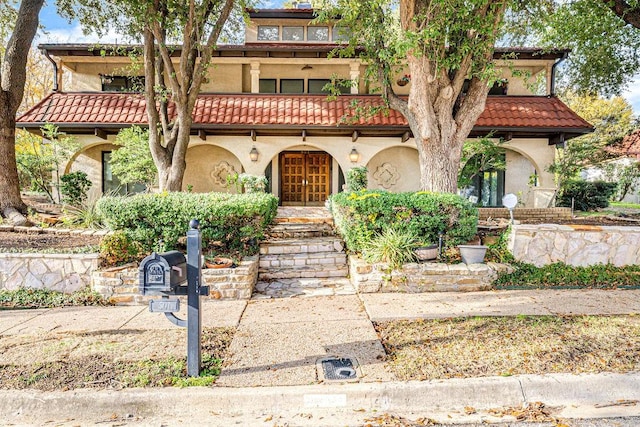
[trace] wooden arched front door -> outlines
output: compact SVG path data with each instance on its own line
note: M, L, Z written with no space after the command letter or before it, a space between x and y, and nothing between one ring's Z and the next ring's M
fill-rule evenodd
M280 157L280 198L283 206L323 206L331 191L331 156L324 152L281 152Z

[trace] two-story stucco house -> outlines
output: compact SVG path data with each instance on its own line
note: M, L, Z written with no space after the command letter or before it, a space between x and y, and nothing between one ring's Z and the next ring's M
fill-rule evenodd
M221 45L214 54L213 64L195 109L192 136L186 159L187 166L183 184L197 192L226 191L228 174L244 172L269 177L270 190L279 197L283 205L322 205L328 196L341 190L346 172L355 165L369 167L369 187L398 191L416 190L420 182L417 151L406 120L396 111L353 122L343 120L354 99L365 105L379 105L382 99L373 93L363 76L365 67L358 59L327 57L340 41L340 27L313 23L314 13L309 9L250 10L244 45ZM532 48L497 49L495 56L497 65L502 70L503 84L494 87L470 137L491 135L505 140L506 171L484 171L476 182L476 195L484 205L499 205L503 193L515 193L524 196L528 205L546 206L547 201L533 195L554 188L553 176L545 170L554 159L557 144L590 131L591 127L552 94L554 67L568 52L561 50L550 52ZM107 191L120 185L108 166L115 136L121 128L146 123L145 98L131 90L140 78L132 74L126 46L104 55L90 45L64 44L46 44L39 47L54 63L57 76L57 89L18 119L18 126L34 131L49 121L79 139L83 146L66 167L66 171L84 170L94 183L94 192ZM358 81L335 101L328 101L322 89L332 77ZM408 94L411 82L400 74L395 88L398 94ZM537 81L545 85L545 96L535 96L529 83ZM508 51L516 55L508 63L500 59ZM533 176L539 187L532 189L530 182Z

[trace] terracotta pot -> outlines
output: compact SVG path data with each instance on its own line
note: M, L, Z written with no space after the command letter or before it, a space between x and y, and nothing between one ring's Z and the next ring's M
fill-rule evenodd
M213 268L211 269L220 268L228 268L232 266L233 264L233 260L228 258L216 257L217 258L213 258L213 260L209 261L205 261L205 266L208 268Z

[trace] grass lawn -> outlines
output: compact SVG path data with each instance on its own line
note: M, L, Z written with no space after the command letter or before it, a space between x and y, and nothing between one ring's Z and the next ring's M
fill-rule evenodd
M387 353L389 367L402 380L421 380L526 374L606 372L626 372L640 369L640 316L586 316L564 317L542 316L507 317L460 318L439 320L396 321L375 324Z
M619 208L632 209L636 209L640 210L640 204L636 203L616 202L611 202L610 205L612 207Z

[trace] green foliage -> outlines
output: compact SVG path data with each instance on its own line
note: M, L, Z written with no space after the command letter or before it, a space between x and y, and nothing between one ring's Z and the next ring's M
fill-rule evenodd
M488 137L482 138L467 139L464 145L461 160L461 166L459 170L458 183L458 188L465 188L471 186L475 177L485 171L495 170L500 171L505 170L506 166L505 151L501 146L501 141L497 142Z
M615 15L609 7L610 2L599 0L577 0L571 1L545 0L532 2L520 2L526 5L519 12L511 15L506 27L510 32L512 37L506 39L506 43L513 46L538 46L550 48L563 47L571 50L567 63L560 69L562 86L589 93L597 93L607 96L620 93L630 83L640 67L640 31ZM625 2L637 11L639 3L635 0Z
M363 258L370 263L374 263L383 262L388 263L391 268L400 268L403 264L416 261L416 256L413 250L419 245L419 239L413 232L407 229L402 230L391 227L387 227L379 234L374 236L363 248Z
M628 162L610 162L603 165L603 169L607 182L618 182L617 191L615 198L618 201L622 201L627 194L635 192L640 186L640 162L632 160Z
M331 206L337 229L344 239L349 250L358 253L362 253L371 240L388 228L411 232L422 244L437 243L441 232L446 246L454 246L471 240L476 235L478 216L477 209L464 199L456 195L445 193L418 192L412 193L388 193L383 191L371 190L354 193L339 193L331 197Z
M122 129L117 134L114 144L120 146L120 148L112 152L110 162L112 171L119 179L121 183L126 184L143 183L148 188L152 187L156 180L157 170L152 158L149 146L149 133L147 129L136 126Z
M102 229L104 225L101 216L97 210L97 200L89 200L78 206L65 206L63 210L64 213L63 222L68 225L77 226L84 228L97 229Z
M640 266L634 265L623 267L617 267L610 264L605 265L601 264L584 267L576 267L567 265L563 263L555 263L540 267L524 263L511 263L515 268L514 273L502 273L494 283L495 287L499 289L552 289L581 288L613 289L618 288L640 288Z
M169 193L165 192L158 194L141 194L128 197L103 197L98 203L98 209L110 229L125 231L129 237L140 243L145 251L151 251L161 239L165 250L176 249L179 239L185 236L190 219L199 219L204 247L215 244L230 252L237 250L254 253L257 249L257 240L264 236L265 230L275 216L278 203L277 198L271 194L262 193L240 194L213 193L195 194L176 192Z
M554 163L549 167L549 171L555 174L559 185L562 186L563 181L578 178L581 171L588 167L598 167L613 157L604 148L618 142L634 128L632 107L627 101L619 97L607 99L593 95L580 96L569 92L564 98L570 108L594 126L594 132L568 141L564 150L558 150Z
M22 288L15 290L0 290L0 306L16 308L44 308L70 306L84 306L107 305L107 301L99 294L88 287L70 294L44 289Z
M46 124L41 129L46 142L33 135L19 134L16 150L16 158L22 186L28 184L31 189L45 193L52 203L61 199L60 188L60 179L59 172L64 164L69 161L74 153L78 151L80 145L74 138L58 132L58 128L51 124ZM55 190L52 194L51 188Z
M358 167L354 167L349 170L346 177L347 190L351 192L356 192L368 189L367 188L368 182L368 169L362 165Z
M573 201L575 209L582 211L589 211L601 208L605 208L609 206L609 199L615 194L617 187L617 183L611 183L603 181L595 181L591 182L582 180L571 180L565 182L561 188L556 202L557 206L571 207Z
M87 173L80 171L64 174L60 179L62 183L61 185L62 201L76 207L80 207L87 197L87 193L93 183L87 178Z
M248 193L264 193L268 185L268 181L265 175L255 175L246 173L236 174L227 176L227 186L228 191L231 187L235 187L236 192L241 193L243 192Z
M101 261L104 266L114 266L136 261L143 255L141 245L132 239L126 231L116 231L104 237L100 244L100 253Z

